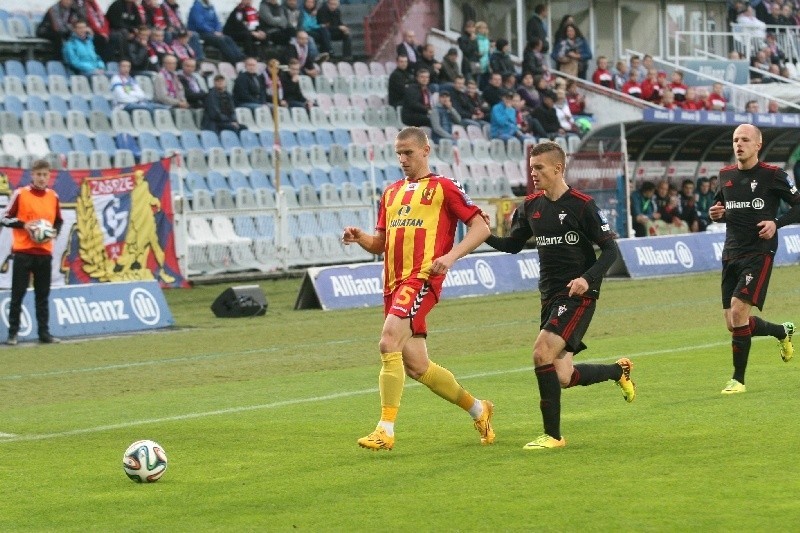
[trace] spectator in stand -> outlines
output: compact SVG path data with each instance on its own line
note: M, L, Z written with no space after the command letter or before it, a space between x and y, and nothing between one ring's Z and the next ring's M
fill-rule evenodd
M513 61L510 56L510 44L508 40L501 38L496 41L495 50L490 57L490 71L493 73L499 73L504 78L509 75L516 75L516 69Z
M665 88L662 94L662 99L661 104L663 108L670 109L676 109L680 107L676 104L674 94L670 88Z
M767 113L780 113L780 109L778 104L777 101L769 99L767 106Z
M416 83L412 83L406 88L402 107L401 116L402 123L408 126L431 126L430 114L432 107L432 95L429 88L430 72L424 68L418 68L415 75Z
M457 41L458 46L462 53L462 71L467 81L471 79L477 80L480 76L482 71L481 66L481 54L479 50L476 29L476 23L472 20L465 20L462 32Z
M183 17L177 0L164 0L161 6L166 20L165 37L167 41L171 43L182 34L186 33L188 37L186 41L194 52L193 57L199 61L203 61L205 57L204 51L198 34L194 31L190 31L183 22Z
M444 90L439 93L438 103L434 106L430 115L433 142L437 143L442 139L454 139L453 132L453 125L457 124L461 125L462 121L459 114L452 104L450 90Z
M449 84L450 88L457 77L462 76L460 65L458 59L458 48L450 48L443 58L439 75L439 80L441 84Z
M164 29L152 29L148 43L149 54L151 63L158 65L162 65L163 58L167 55L175 55L175 54L171 46L164 41Z
M204 84L201 77L196 72L197 61L192 58L186 58L181 63L182 69L178 74L178 78L183 86L186 99L192 109L201 109L205 107L207 92L204 88Z
M151 31L147 26L143 25L138 28L134 34L134 38L127 44L127 52L126 57L130 59L132 71L134 75L144 74L151 75L158 70L158 66L157 57L151 55L150 50L149 43Z
M533 75L545 75L549 77L549 67L546 63L543 51L543 43L541 39L537 38L528 42L523 52L522 70L522 74L529 73Z
M127 59L122 59L119 63L118 72L111 77L109 86L115 108L124 110L129 112L138 109L142 109L152 112L157 109L165 109L169 106L164 106L156 103L149 99L131 73L131 62Z
M301 73L310 77L314 78L320 73L316 63L318 57L313 54L310 43L310 35L304 30L298 30L295 36L286 48L285 61L288 64L292 59L296 59L300 66Z
M163 67L158 74L153 80L154 98L155 102L163 104L173 108L186 109L190 107L185 94L183 86L177 74L177 58L173 55L165 55L162 62Z
M769 71L771 64L768 59L767 52L763 49L756 51L756 55L751 58L751 67L763 71ZM750 83L763 83L766 76L763 72L751 71L750 74Z
M530 73L525 73L522 77L521 83L517 89L517 93L519 94L525 105L526 109L530 112L532 111L541 105L541 99L539 91L536 88L534 75ZM537 78L541 79L541 75Z
M479 89L483 90L486 86L488 82L489 66L489 59L491 52L491 44L489 36L488 24L484 21L477 21L475 24L476 38L480 60L480 76L478 76L478 83Z
M53 45L51 49L53 59L59 59L64 44L71 36L74 23L82 18L79 8L74 4L73 0L59 0L47 10L36 31L36 36L50 41Z
M556 97L553 106L556 111L560 127L564 132L564 134L580 135L580 131L576 123L569 107L569 104L566 98L566 93L564 88L557 88L554 92Z
M772 32L768 32L766 36L766 42L764 49L770 62L782 67L786 60L786 56L784 52L780 47L777 41L776 35Z
M262 0L258 11L262 27L271 43L282 46L288 45L290 39L294 37L296 33L296 28L290 23L286 6L282 5L280 0Z
M430 90L435 93L439 91L441 63L434 58L435 50L433 44L426 44L419 47L416 66L415 69L424 68L430 72Z
M641 98L647 101L657 104L661 103L664 88L660 83L658 77L658 72L655 68L651 68L648 72L647 78L641 83Z
M554 107L555 94L549 90L542 93L542 105L533 111L532 117L536 119L542 127L547 136L551 140L556 137L565 135L566 133L561 127L557 113Z
M342 60L352 63L352 41L349 28L343 24L341 10L339 6L339 0L326 0L326 3L320 7L317 14L317 18L320 25L326 27L328 30L332 41L342 41Z
M583 37L579 29L573 24L568 24L565 29L565 38L557 42L555 47L556 59L559 70L565 73L585 79L588 62L592 57L591 51L587 42Z
M635 54L631 54L629 61L629 72L636 70L638 74L638 80L640 81L644 80L647 76L648 71L642 64L641 58Z
M252 57L248 57L245 61L245 69L238 74L234 82L233 97L236 107L246 107L250 109L255 110L262 107L268 103L267 97L266 82L265 78L258 73L258 63L256 58Z
M569 80L566 85L566 98L570 111L574 118L578 115L591 116L591 113L586 113L586 104L584 96L579 90L578 83L574 80Z
M513 105L513 99L514 93L508 91L504 91L501 96L501 101L493 106L491 110L490 131L490 138L506 141L512 138L523 138L517 122L517 112Z
M238 133L247 128L236 121L234 101L231 95L226 89L226 77L218 73L214 78L213 88L208 93L205 103L203 117L201 126L203 130L210 130L219 133L224 130L229 130Z
M534 9L534 13L527 22L526 27L526 40L529 44L538 38L542 43L542 53L547 53L550 48L549 43L547 39L548 35L547 16L547 4L537 4Z
M303 12L298 3L298 0L284 0L284 7L289 24L296 32L302 29L302 24ZM317 55L319 52L315 42L313 48Z
M190 59L194 60L197 58L195 50L190 46L190 36L188 32L183 29L176 34L171 44L170 45L174 54L178 59L181 64L185 61Z
M712 84L712 90L706 102L706 109L710 111L725 111L727 108L727 101L725 97L722 83L716 83Z
M797 19L793 13L793 5L789 2L785 2L780 8L780 12L775 18L774 25L778 26L795 27L799 25Z
M480 104L480 102L476 102L471 99L467 91L467 84L471 83L475 93L477 93L477 83L473 80L467 82L463 76L455 78L451 92L450 90L452 104L461 119L461 125L465 126L474 125L482 128L489 123L484 118L485 116Z
M67 40L63 46L62 53L65 65L74 71L85 76L89 77L95 74L104 74L105 64L97 53L94 46L93 39L89 32L86 22L80 20L74 23L72 36Z
M629 72L629 76L628 80L621 89L621 92L628 95L636 98L643 99L643 94L642 87L639 81L639 73L638 69L631 69Z
M118 42L123 43L128 43L135 39L140 27L147 25L144 9L141 9L136 0L114 0L109 6L106 12L106 17L109 23L112 33L116 32L119 35ZM136 72L136 63L134 60L132 69ZM124 48L120 53L124 56L125 54Z
M553 48L551 55L554 60L556 60L556 54L557 52L555 46L562 40L566 37L566 27L571 24L575 25L575 20L572 14L568 14L563 16L556 30L552 40Z
M512 102L512 106L515 110L518 130L523 135L522 139L536 137L545 138L547 134L542 127L538 120L532 117L530 111L526 108L523 100L518 93L513 93Z
M260 24L259 11L252 4L252 0L242 0L234 8L226 20L222 33L228 36L249 56L265 59L266 55L264 49L267 44L267 33L260 28Z
M764 40L766 34L766 24L755 15L755 11L752 5L748 5L743 12L737 16L737 23L742 31L752 37Z
M747 113L760 113L760 111L759 104L757 100L751 100L746 103L744 111Z
M142 0L140 4L144 11L145 17L145 22L152 30L157 29L166 30L167 26L165 14L161 4L161 0Z
M630 203L632 224L636 237L644 237L650 235L650 228L653 222L660 216L657 212L656 203L654 197L656 187L654 183L650 181L643 181L639 188L631 193Z
M657 184L656 189L655 200L659 215L653 223L656 235L663 235L685 233L689 232L688 225L680 217L680 200L676 190L671 190L668 180L662 180Z
M503 78L502 85L502 90L507 91L516 92L518 86L517 81L516 75L512 73L513 74L508 74Z
M681 103L680 107L685 110L690 111L705 110L705 103L703 99L701 99L695 87L688 87L686 93L686 99Z
M283 97L288 107L302 107L310 110L313 106L313 102L307 99L303 93L299 83L301 68L299 60L295 58L288 59L288 70L279 72L279 76L283 93Z
M224 60L234 64L245 59L245 55L235 42L228 36L222 33L222 26L215 9L210 0L195 0L190 10L188 20L187 26L189 30L198 33L206 45L210 45L219 50Z
M403 40L396 46L396 56L404 56L408 58L408 67L411 72L414 73L416 68L418 53L418 45L416 41L414 30L405 30L403 33Z
M395 107L403 104L405 96L406 87L410 84L414 82L414 77L413 73L409 67L409 60L408 56L402 55L398 55L396 59L396 69L389 75L388 82L388 104Z
M81 12L83 17L86 21L93 38L94 46L97 53L105 62L119 60L123 42L121 36L118 32L112 36L110 25L105 16L104 12L96 0L77 0L75 4Z
M694 189L695 187L694 182L690 179L685 179L682 183L679 196L680 202L680 217L687 225L691 232L699 232L699 217Z
M697 187L695 197L696 210L698 214L698 231L705 231L707 227L711 222L709 211L710 207L715 203L715 191L711 189L709 179L705 177L700 177L697 182Z
M501 97L503 90L502 86L503 82L502 76L498 73L492 73L489 77L488 84L482 95L484 99L491 109L501 101Z
M672 92L676 103L680 104L685 101L686 97L687 86L683 82L683 72L676 70L671 73L671 81L668 86Z
M613 72L613 78L614 88L619 91L621 91L623 86L627 83L628 79L629 71L627 62L622 60L618 60L615 65L615 68Z
M300 27L309 34L310 37L317 43L319 52L318 60L321 62L327 61L330 56L331 50L331 39L330 34L327 28L319 24L317 17L319 7L316 0L304 0Z
M592 82L598 85L612 89L616 89L614 82L614 77L611 71L608 70L608 60L606 56L599 56L597 59L597 67L592 76Z
M649 54L645 54L642 59L642 66L644 70L644 76L640 79L644 79L651 69L656 69L653 57Z

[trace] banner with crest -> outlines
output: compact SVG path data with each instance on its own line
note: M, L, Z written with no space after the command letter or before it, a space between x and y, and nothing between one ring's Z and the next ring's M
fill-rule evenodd
M169 175L170 159L127 168L94 170L61 170L52 172L49 186L58 193L65 223L55 244L53 286L120 281L157 280L162 287L184 287L188 285L181 275L175 251L174 226ZM14 189L29 184L31 180L30 172L24 169L0 168L0 204L4 209ZM10 231L4 228L0 236L0 284L1 289L10 287L11 276Z

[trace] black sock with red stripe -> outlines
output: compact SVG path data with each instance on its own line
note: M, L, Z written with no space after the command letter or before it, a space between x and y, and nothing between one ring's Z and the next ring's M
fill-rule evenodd
M568 387L578 386L586 386L610 380L618 381L622 376L622 367L617 364L602 365L594 364L576 364L574 368Z
M744 385L744 376L748 360L751 343L751 333L749 324L744 326L734 327L732 334L732 350L734 370L733 378Z
M780 340L784 339L786 336L786 331L783 325L768 322L757 316L751 316L749 319L749 325L751 332L751 336L772 336Z
M560 408L561 388L554 364L540 366L535 368L535 371L540 394L540 405L545 433L558 440L561 440L560 425Z

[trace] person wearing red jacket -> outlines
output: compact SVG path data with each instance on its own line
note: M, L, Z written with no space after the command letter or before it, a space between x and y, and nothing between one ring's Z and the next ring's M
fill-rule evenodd
M642 87L638 79L638 70L632 69L629 72L629 77L627 82L621 87L621 92L637 98L643 98L642 93Z
M727 101L724 96L723 85L720 83L714 83L712 87L712 91L709 95L706 101L706 109L710 111L725 111L727 107Z
M592 76L592 82L599 85L609 88L614 89L613 73L608 68L608 60L606 56L599 56L597 59L597 67Z
M671 81L668 86L672 90L674 97L675 102L679 104L683 102L686 98L687 86L683 82L683 73L677 70L672 72L671 77Z
M13 262L11 296L8 319L9 327L6 345L17 345L22 304L32 275L39 342L46 344L60 342L49 332L49 298L52 268L53 241L63 225L58 194L48 187L51 169L48 161L40 159L33 162L31 169L31 184L15 189L4 216L0 221L1 226L12 228L12 244ZM42 242L33 239L31 232L35 223L43 219L51 224L55 232L54 236Z
M681 108L688 111L703 110L705 109L705 102L701 99L699 97L695 88L693 87L688 87L686 93L686 99L680 105Z
M642 94L643 99L653 103L660 104L664 88L659 81L658 76L658 71L655 69L649 69L647 77L641 84Z

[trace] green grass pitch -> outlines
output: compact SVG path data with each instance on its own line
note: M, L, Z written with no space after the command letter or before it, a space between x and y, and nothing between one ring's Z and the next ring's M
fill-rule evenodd
M530 362L539 313L538 293L442 301L429 319L431 357L448 368L475 395L495 402L496 445L482 447L468 415L408 379L401 408L394 451L378 453L358 448L355 440L373 429L379 413L377 344L383 316L379 307L333 312L292 310L300 280L262 281L270 305L266 317L239 319L214 319L208 306L225 286L207 286L166 292L178 326L172 331L64 343L56 346L23 345L0 352L0 531L251 531L299 529L309 531L789 531L800 525L799 417L800 357L783 364L774 338L754 340L747 377L748 393L727 397L719 393L731 375L730 341L719 304L719 273L643 281L607 280L580 361L612 361L624 355L632 359L639 396L627 405L613 382L564 391L562 428L568 444L564 450L525 453L521 446L541 433L538 393ZM128 480L121 468L121 454L132 441L147 438L164 445L170 465L160 482L141 486ZM773 321L800 320L800 266L775 268L763 317Z

